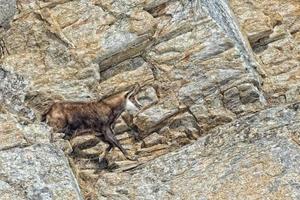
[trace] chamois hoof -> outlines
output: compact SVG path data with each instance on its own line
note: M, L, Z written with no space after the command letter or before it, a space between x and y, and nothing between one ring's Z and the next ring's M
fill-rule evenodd
M63 136L64 141L65 140L70 140L71 138L71 136L66 134Z
M104 158L99 158L99 169L104 169L108 167L109 163L108 159Z

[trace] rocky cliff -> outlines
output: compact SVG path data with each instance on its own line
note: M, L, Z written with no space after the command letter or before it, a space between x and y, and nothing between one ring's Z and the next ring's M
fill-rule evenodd
M300 91L299 56L300 4L295 0L264 0L258 1L218 0L18 0L0 0L0 150L0 199L204 199L300 199L299 185L300 121L299 109ZM95 159L108 145L92 135L80 136L68 141L62 139L62 134L56 133L48 126L40 121L40 115L54 100L91 101L123 90L138 82L142 87L136 97L142 104L141 110L133 114L125 113L119 118L115 128L117 137L130 154L138 156L138 161L127 161L117 148L111 151L108 158L109 164L103 169Z

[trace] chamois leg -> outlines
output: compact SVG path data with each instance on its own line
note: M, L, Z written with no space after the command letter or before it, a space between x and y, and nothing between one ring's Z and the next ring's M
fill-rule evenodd
M65 134L63 138L63 139L67 140L70 140L72 136L73 132L71 129L72 128L68 125L65 126L65 127L57 131L57 132L64 133Z
M103 169L104 169L108 168L109 164L109 162L107 158L106 157L109 152L113 147L113 145L109 144L109 145L102 154L100 154L98 158L99 166L99 167L96 172L98 171L98 172L102 170ZM93 160L95 160L94 158Z
M120 150L123 154L128 160L136 161L137 159L137 158L129 156L128 152L123 148L119 142L115 137L112 129L110 128L106 128L104 135L104 139L109 143L114 146L120 149Z
M100 168L104 168L108 166L108 161L106 157L107 157L107 155L109 152L113 147L112 143L111 145L110 143L109 145L102 154L99 155L99 163L102 167Z

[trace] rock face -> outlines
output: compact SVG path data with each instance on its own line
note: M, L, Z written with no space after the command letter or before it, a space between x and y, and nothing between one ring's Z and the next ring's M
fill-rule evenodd
M299 103L288 107L281 107L269 109L240 119L212 130L204 137L191 145L184 147L180 150L161 157L129 172L117 173L105 173L97 183L98 199L246 199L298 199L300 195L298 183L300 177L299 162L299 138L296 134L300 125L300 116L298 111Z
M298 123L299 79L299 4L294 0L264 0L260 1L216 0L73 0L28 0L10 1L0 0L0 19L0 190L6 198L21 199L184 199L299 199L297 182L299 178L298 162L299 144ZM81 136L68 141L62 139L62 134L54 133L50 127L40 121L41 113L54 101L66 100L75 101L87 101L99 99L117 92L125 90L137 82L142 87L136 96L143 107L135 113L125 113L118 119L115 127L116 137L129 153L138 157L138 161L127 161L119 150L113 149L108 156L109 163L106 170L96 161L107 145L92 134Z
M22 120L10 114L0 114L0 120L1 124L0 131L0 137L1 141L0 148L0 191L1 195L0 199L73 199L83 199L77 182L74 176L67 159L61 149L55 144L50 144L50 131L46 126L33 124L27 124Z
M9 24L13 17L16 12L16 1L14 0L0 0L0 8L1 6L0 15L0 27L8 28L6 27L10 25Z
M78 186L71 171L70 170L68 162L64 156L63 152L54 146L39 144L24 148L15 148L10 150L2 151L0 154L0 169L1 185L0 190L2 199L70 199L68 200L82 199Z
M242 3L241 1L229 0L230 4L241 26L241 29L245 32L248 39L258 60L261 62L265 73L263 90L267 99L274 104L287 103L292 102L299 99L299 91L298 93L299 83L298 79L299 65L297 59L299 55L299 47L298 49L299 39L298 35L299 29L299 5L294 1L250 1L246 3Z

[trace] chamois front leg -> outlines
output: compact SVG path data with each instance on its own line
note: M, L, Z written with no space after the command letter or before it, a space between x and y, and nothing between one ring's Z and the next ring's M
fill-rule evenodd
M114 134L113 130L109 127L108 126L105 130L104 137L105 140L110 144L115 147L119 148L120 150L123 154L128 160L136 161L138 159L135 157L133 157L128 154L128 153L122 146L119 142L114 135Z

